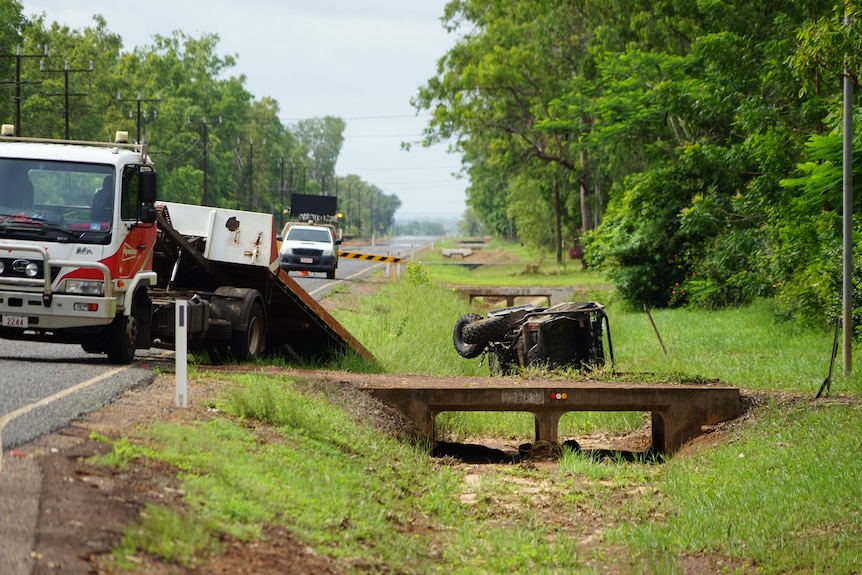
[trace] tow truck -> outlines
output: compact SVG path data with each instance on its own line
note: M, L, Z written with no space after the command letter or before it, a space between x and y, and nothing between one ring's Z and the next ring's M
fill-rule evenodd
M0 338L79 344L86 352L106 354L110 363L132 363L137 349L174 346L176 302L186 301L189 346L206 348L212 358L244 361L269 353L324 360L338 353L353 352L373 361L373 356L281 268L272 214L157 201L157 174L143 144L129 143L126 132L118 132L114 142L88 142L16 137L13 126L4 124L0 130Z

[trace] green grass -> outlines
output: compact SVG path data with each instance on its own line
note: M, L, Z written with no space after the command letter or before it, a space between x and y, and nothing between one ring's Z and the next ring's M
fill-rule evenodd
M122 565L132 564L128 557L141 549L185 566L195 566L206 552L214 552L220 534L248 540L259 537L264 524L280 524L319 551L361 566L358 571L377 570L411 573L496 573L517 563L529 568L551 561L565 572L582 567L572 545L554 545L536 530L535 519L511 526L486 524L484 516L459 502L461 475L454 469L435 465L423 447L416 447L384 437L381 433L354 420L319 397L299 392L289 379L249 375L235 378L237 385L218 405L219 409L237 419L219 418L193 426L154 424L142 436L149 447L140 449L140 454L177 466L189 509L185 515L159 507L148 508L127 533L115 554ZM408 526L421 525L427 536L419 538ZM515 553L524 542L530 542L529 553ZM265 434L256 429L263 423L267 424Z
M784 407L774 404L735 441L690 457L670 460L664 468L659 487L664 495L667 520L630 523L608 531L609 540L632 547L641 555L666 558L682 553L695 554L707 550L741 561L757 564L761 573L858 573L862 565L862 482L862 460L858 432L862 409L860 405L820 404L803 402Z
M456 257L447 258L441 255L440 249L444 247L456 247L455 241L447 241L436 245L435 249L422 252L418 258L427 269L435 282L441 285L454 284L461 285L484 286L494 285L560 287L578 286L582 290L607 291L610 287L604 275L596 272L582 270L580 260L571 260L566 252L561 265L556 262L556 254L532 251L516 243L494 240L483 251L505 254L499 262L481 266L471 269L467 265L477 258L468 257L463 259Z
M450 290L430 285L411 285L405 282L384 285L374 296L366 298L350 309L336 310L333 314L342 325L373 354L380 364L384 372L458 376L479 374L481 367L478 361L455 361L459 356L455 353L452 342L452 331L456 320L462 315L470 311L469 307Z
M557 465L487 467L478 480L468 476L469 467L445 467L429 459L423 447L394 440L353 417L337 397L286 378L245 375L233 377L233 387L214 405L222 416L190 426L156 424L114 443L114 451L102 463L128 467L155 458L177 467L188 506L185 512L150 506L129 529L117 552L121 565L132 564L126 557L146 551L183 566L196 567L207 554L216 553L222 534L254 540L266 524L282 524L309 546L340 559L355 572L384 571L411 573L593 573L589 565L613 566L618 573L687 573L691 561L712 558L700 571L759 573L859 573L862 569L862 446L859 439L861 376L842 377L839 354L832 391L836 399L812 400L827 372L833 333L774 323L767 304L716 312L653 310L652 315L668 352L665 356L645 312L625 310L606 292L597 292L597 299L608 305L616 363L592 377L674 382L716 379L750 390L783 391L727 432L720 441L661 461L595 457L565 449ZM385 285L377 294L334 312L337 319L374 354L384 372L488 377L487 363L459 358L451 343L452 328L459 315L478 310L448 289L406 281ZM532 415L514 413L453 413L437 415L438 430L449 440L493 436L518 441L531 439L533 431ZM641 428L647 419L643 413L571 413L561 419L560 435L616 434ZM332 367L343 367L352 361L342 357ZM581 377L573 372L553 377Z
M610 306L608 310L617 369L625 372L662 374L668 377L715 379L748 389L808 390L815 394L828 373L834 335L831 330L816 331L785 323L776 323L765 301L748 307L712 312L680 309L650 310L656 327L667 351L666 356L645 312L626 312L621 306ZM858 369L848 379L842 376L840 352L833 375L833 390L862 392L862 377ZM856 366L862 358L856 351L854 359Z

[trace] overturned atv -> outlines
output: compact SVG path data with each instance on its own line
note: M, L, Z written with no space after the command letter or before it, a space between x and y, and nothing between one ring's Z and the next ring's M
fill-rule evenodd
M463 358L473 359L487 351L492 372L509 375L515 367L533 366L553 368L560 367L571 367L577 369L603 366L605 361L602 337L603 327L607 330L608 346L611 362L613 355L608 319L603 306L595 302L568 302L549 307L528 304L489 311L486 318L474 313L464 315L456 322L453 333L453 342L456 350Z

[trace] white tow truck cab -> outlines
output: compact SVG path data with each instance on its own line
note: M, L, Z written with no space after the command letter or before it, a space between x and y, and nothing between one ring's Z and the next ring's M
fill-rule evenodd
M150 334L129 317L133 294L155 284L158 279L152 269L153 247L156 234L155 213L156 174L142 147L119 143L92 143L86 146L21 138L7 141L5 134L0 143L0 337L15 339L48 339L52 341L81 343L86 348L104 350L114 362L129 362L129 340Z

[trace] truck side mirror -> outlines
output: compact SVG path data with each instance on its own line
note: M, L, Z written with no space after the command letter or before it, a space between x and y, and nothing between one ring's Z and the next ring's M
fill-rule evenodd
M138 172L139 187L138 190L138 200L140 204L145 204L150 205L155 204L157 192L157 175L155 171L147 170Z
M147 224L151 224L157 221L157 212L156 207L152 204L141 204L139 212L139 219L142 223Z

